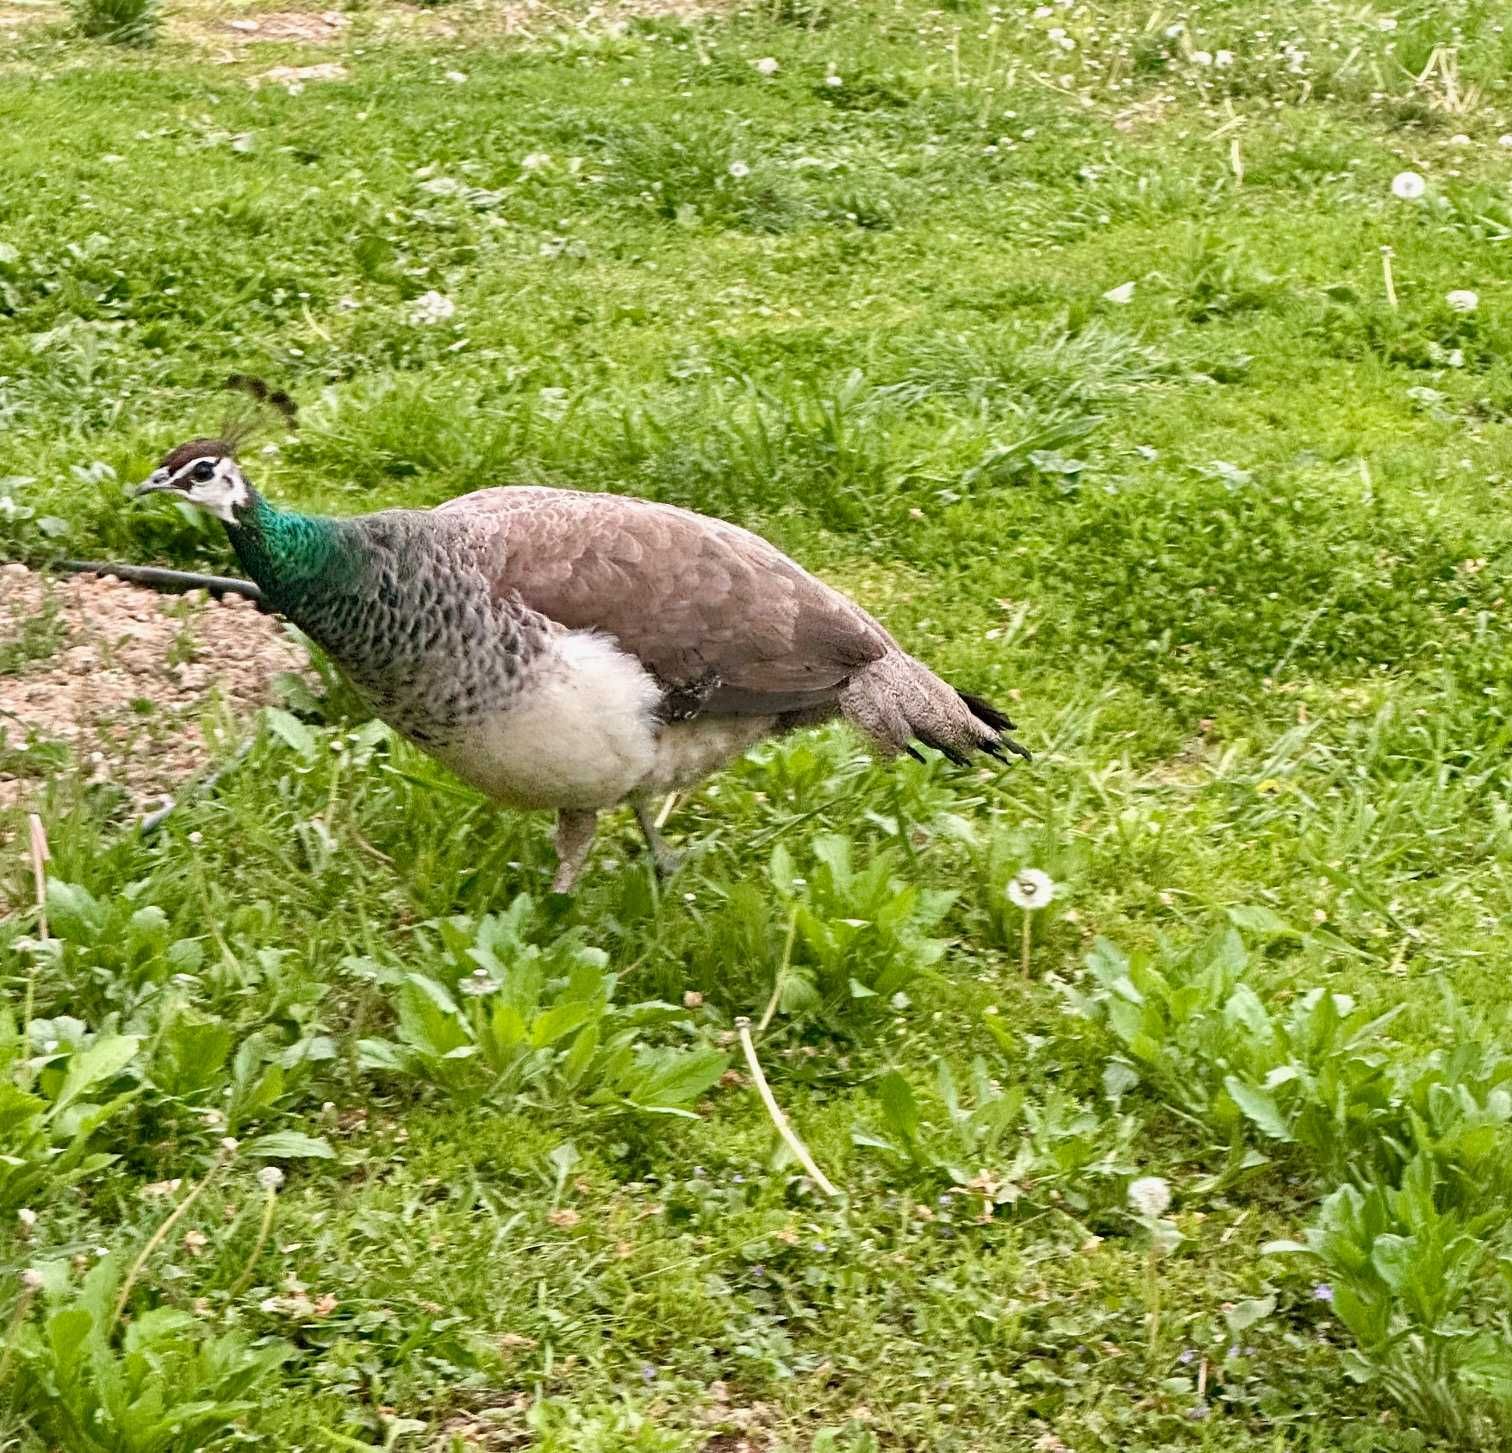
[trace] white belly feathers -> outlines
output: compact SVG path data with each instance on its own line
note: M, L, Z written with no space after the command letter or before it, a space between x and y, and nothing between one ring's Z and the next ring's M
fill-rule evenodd
M449 769L496 801L512 807L593 810L611 807L639 791L666 791L696 783L757 742L774 728L775 717L718 718L663 725L655 716L662 689L636 658L620 650L611 639L586 630L555 636L549 653L537 659L508 706L486 717L462 737L430 749Z

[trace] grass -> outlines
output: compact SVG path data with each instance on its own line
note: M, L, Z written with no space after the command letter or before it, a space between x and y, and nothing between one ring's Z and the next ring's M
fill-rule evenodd
M180 10L151 51L107 48L29 23L0 65L0 534L12 556L87 555L226 568L216 531L123 497L171 442L214 426L230 370L268 375L305 403L303 431L256 462L274 497L346 513L526 479L670 499L756 527L861 600L944 674L1013 706L1036 764L980 779L930 763L874 769L833 732L765 748L678 807L669 826L704 846L661 890L617 824L570 904L547 901L547 823L492 812L335 698L291 701L218 788L143 838L62 770L41 807L52 855L46 931L35 912L23 817L5 861L5 1255L12 1272L0 1410L11 1446L132 1449L260 1439L279 1448L808 1449L1391 1449L1503 1446L1509 1431L1506 964L1512 956L1507 570L1512 554L1509 32L1489 5L1432 0L1393 11L1202 2L1175 16L1112 0L1039 12L819 0L610 22L397 7L374 0L319 38L246 45L213 14ZM744 1073L734 1023L772 1003L757 1049L778 1101L843 1198L824 1197L785 1155ZM1031 983L1009 882L1033 865L1060 886L1029 924ZM1168 1211L1135 1212L1127 1186L1154 1175L1175 1193ZM1421 201L1394 198L1390 179L1409 168L1428 179ZM335 80L265 75L335 61Z

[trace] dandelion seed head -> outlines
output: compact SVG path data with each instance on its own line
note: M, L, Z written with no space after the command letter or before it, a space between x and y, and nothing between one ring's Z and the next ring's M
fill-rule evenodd
M1477 309L1479 301L1478 296L1474 291L1467 289L1456 289L1448 292L1445 296L1446 303L1453 311L1465 313L1472 312Z
M733 160L728 167L728 174L737 179L746 178L750 173L750 166L742 160Z
M754 67L762 76L773 76L780 70L780 64L776 58L767 55L753 62Z
M1427 191L1427 183L1421 175L1413 171L1404 171L1397 174L1391 182L1391 190L1394 196L1401 200L1410 201L1420 199Z
M1036 868L1022 868L1008 884L1006 892L1011 903L1023 911L1035 911L1048 905L1054 896L1055 884L1048 874Z
M264 1167L257 1173L257 1181L263 1189L272 1192L277 1191L283 1184L285 1179L284 1172L276 1166L269 1165Z
M415 299L411 309L411 321L418 326L430 326L447 320L455 314L456 306L452 300L439 292L432 290Z
M1162 1177L1151 1176L1140 1178L1131 1183L1127 1191L1129 1203L1139 1215L1152 1220L1161 1216L1168 1210L1171 1202L1171 1190L1168 1182Z

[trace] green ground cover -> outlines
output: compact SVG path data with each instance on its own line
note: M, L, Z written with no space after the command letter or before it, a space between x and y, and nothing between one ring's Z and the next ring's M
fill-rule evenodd
M291 699L220 788L142 839L111 794L62 771L41 807L53 858L44 936L19 811L1 867L0 1214L9 1338L0 1359L0 1427L14 1449L366 1448L1259 1450L1503 1447L1512 1423L1512 1127L1508 568L1512 560L1512 29L1494 4L1081 3L1006 7L796 0L681 15L374 3L276 42L251 42L219 13L170 11L151 46L80 39L61 10L0 12L0 544L33 564L59 553L228 568L216 527L124 498L169 443L214 425L230 369L272 377L306 405L302 432L251 468L273 498L346 513L525 480L665 498L758 528L863 602L944 675L1013 706L1034 765L964 777L937 761L876 768L838 731L766 748L676 808L669 827L702 851L659 889L618 822L571 902L549 900L547 820L494 813L333 696ZM758 1050L776 1095L843 1198L826 1198L787 1156L750 1086L733 1028L776 998ZM1009 883L1027 865L1053 876L1057 898L1030 920L1030 982ZM1130 1205L1141 1177L1168 1181L1172 1204Z

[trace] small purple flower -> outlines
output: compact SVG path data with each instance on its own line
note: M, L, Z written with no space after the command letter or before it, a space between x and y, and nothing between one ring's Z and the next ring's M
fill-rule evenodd
M830 1249L826 1243L820 1241L815 1243L814 1250L818 1253L822 1254L827 1253Z
M750 1270L753 1279L759 1281L764 1280L767 1274L764 1265L759 1263L753 1265Z
M744 1174L736 1173L732 1177L732 1183L737 1184L744 1184L745 1182Z
M1334 1295L1332 1284L1325 1282L1320 1282L1313 1287L1312 1295L1315 1300L1327 1303L1332 1303Z
M641 1375L644 1382L648 1384L654 1382L657 1376L657 1370L655 1366L649 1363L644 1363L641 1368Z
M1184 1365L1188 1365L1195 1360L1197 1354L1194 1348L1186 1348L1178 1355L1178 1362Z
M1212 1408L1205 1402L1199 1402L1189 1409L1187 1415L1188 1419L1195 1422L1204 1421L1209 1415Z

